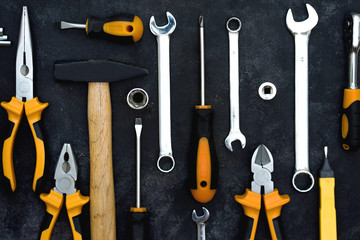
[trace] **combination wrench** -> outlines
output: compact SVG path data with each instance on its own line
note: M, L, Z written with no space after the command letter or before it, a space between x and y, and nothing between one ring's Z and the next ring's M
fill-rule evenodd
M243 149L246 144L246 139L240 130L240 126L239 91L239 38L239 32L241 28L241 22L237 17L232 17L227 21L226 26L228 31L229 43L229 67L230 89L230 131L228 135L225 140L225 145L229 151L233 152L232 143L234 141L239 140ZM238 26L235 30L231 29L230 25L235 22Z
M170 12L166 12L168 23L167 25L159 27L156 24L154 16L151 17L149 25L150 27L150 31L155 35L157 40L158 56L158 90L159 112L159 144L160 150L159 157L157 161L157 166L159 170L165 173L172 171L175 166L175 161L173 157L171 139L171 116L170 83L170 36L174 31L176 27L176 21L174 17ZM170 159L172 164L169 169L163 169L160 164L160 160L164 158Z
M291 9L288 10L286 17L286 23L287 27L294 37L295 45L295 172L292 179L292 183L295 189L300 192L307 192L311 190L314 185L314 178L309 169L309 123L308 100L308 44L311 31L318 23L318 15L314 8L310 5L306 4L308 14L308 18L304 21L300 22L295 22ZM296 178L301 175L307 175L310 179L311 182L307 188L301 188L296 185Z
M197 225L197 239L200 240L206 240L205 223L208 219L210 216L210 214L208 210L204 207L202 207L204 214L201 216L197 216L196 210L193 210L192 214L192 218L193 220Z

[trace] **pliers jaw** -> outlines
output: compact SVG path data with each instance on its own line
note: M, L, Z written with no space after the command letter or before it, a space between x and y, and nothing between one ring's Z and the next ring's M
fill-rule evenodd
M77 180L78 169L76 161L70 144L66 143L65 143L60 154L55 172L55 177L54 175L55 182L55 186L54 191L55 191L59 193L69 195L75 193L76 193L77 188L76 190L75 184Z
M274 185L272 180L271 179L271 172L272 174L274 168L273 165L273 158L271 153L267 147L261 143L255 151L252 157L251 164L251 170L253 173L253 180L251 184L251 190L256 193L261 194L261 187L264 187L264 194L266 194L270 193L274 191Z

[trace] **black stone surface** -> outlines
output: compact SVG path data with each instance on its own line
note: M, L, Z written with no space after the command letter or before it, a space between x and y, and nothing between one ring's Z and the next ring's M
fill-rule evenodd
M28 6L32 31L34 58L34 84L36 96L43 102L50 102L49 106L43 113L42 128L45 141L49 173L46 192L53 186L52 178L59 153L64 142L71 143L79 166L78 186L83 195L89 195L89 153L87 125L87 84L55 82L53 75L53 65L56 60L109 59L134 64L149 69L149 75L138 79L111 84L113 119L113 155L116 201L117 239L125 239L126 214L135 203L135 144L134 117L143 117L142 150L142 203L150 212L150 239L196 239L196 224L190 219L193 208L199 209L203 205L194 201L186 186L188 159L186 159L191 129L191 115L193 107L200 101L198 16L202 13L205 18L206 100L215 109L214 126L214 137L220 164L219 187L214 199L206 205L212 215L207 222L207 239L241 239L244 232L243 209L234 200L234 194L242 194L251 183L250 161L252 153L259 144L264 143L273 154L275 163L274 182L280 193L290 195L291 201L283 209L281 217L283 232L287 239L319 239L319 204L318 173L323 160L323 145L329 145L329 160L336 177L336 202L339 239L360 239L359 212L360 192L359 183L359 152L349 153L342 151L340 144L340 115L343 89L346 81L345 55L343 50L342 21L346 11L360 11L360 2L355 0L333 1L311 1L319 16L319 22L311 34L309 50L310 154L310 168L316 179L315 188L307 193L299 193L292 187L291 180L294 168L294 41L285 24L285 16L288 8L292 8L297 21L307 18L305 6L306 1L299 0L281 1L269 0L257 1L233 0L211 1L207 0L189 1L124 0L120 1L71 1L67 0L49 1L1 1L0 25L12 41L12 47L0 47L0 99L8 102L15 93L15 67L16 49L22 5ZM0 239L37 239L42 219L45 214L45 205L31 189L35 160L35 149L28 123L23 120L18 133L14 150L14 159L17 181L17 191L11 194L6 183L0 184ZM165 11L170 11L177 19L177 27L171 38L171 82L172 140L176 166L172 173L164 174L157 170L158 144L157 50L155 37L150 33L148 26L149 18L154 15L159 26L166 23ZM145 26L143 39L135 45L125 46L109 41L88 38L82 30L61 31L54 28L53 22L61 20L84 23L89 15L103 17L121 12L130 12L140 16ZM247 138L246 148L241 150L239 142L235 144L233 154L225 148L224 141L229 129L228 39L225 23L232 16L238 16L243 24L240 35L240 55L241 129ZM136 111L127 106L126 95L133 87L142 87L149 93L150 101L146 110ZM55 226L52 239L72 239L71 229L64 208ZM257 89L265 80L277 85L278 93L273 100L264 102L258 95ZM262 211L256 239L270 239L266 217ZM8 124L6 110L0 110L0 135L2 140L7 136ZM83 232L85 238L89 239L89 204L83 208Z

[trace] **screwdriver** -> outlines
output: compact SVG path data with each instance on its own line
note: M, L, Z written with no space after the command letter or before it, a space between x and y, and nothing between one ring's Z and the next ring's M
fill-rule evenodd
M212 127L213 121L213 111L210 105L205 105L205 78L204 45L204 20L203 16L199 16L200 36L200 51L201 73L201 105L196 105L194 111L192 138L192 144L190 151L189 178L190 191L195 200L202 203L209 202L215 195L218 182L218 161L215 149Z
M140 150L140 140L142 128L142 118L135 118L136 144L136 207L131 207L128 217L128 239L137 240L141 240L148 239L148 213L146 208L140 206L140 166L141 163L140 158L141 157Z
M56 28L64 29L75 28L85 29L86 33L89 37L93 37L104 38L111 40L119 41L122 43L134 43L140 40L143 34L143 24L140 18L132 14L125 13L106 18L102 18L92 17L88 18L85 24L70 23L63 21L59 22L55 22Z
M319 180L320 192L320 240L336 240L337 238L336 211L335 206L335 196L334 192L335 184L334 172L331 168L327 157L328 153L328 148L326 145L324 148L324 153L325 157L323 165L320 171L320 176Z

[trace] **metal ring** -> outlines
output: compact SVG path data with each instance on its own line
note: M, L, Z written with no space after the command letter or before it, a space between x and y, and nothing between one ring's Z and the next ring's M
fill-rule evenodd
M307 192L311 190L313 188L314 184L315 181L313 176L309 171L305 170L300 170L295 172L292 179L292 183L295 189L300 192ZM311 184L309 188L305 189L301 189L296 186L295 180L298 175L300 175L301 174L305 174L309 176L311 180Z
M259 87L258 92L260 96L263 100L270 100L274 98L277 92L276 86L273 83L269 82L263 82Z
M236 33L234 32L239 32L241 28L242 24L240 20L241 19L239 19L236 17L232 17L227 21L226 26L228 31L231 32ZM232 20L233 22L233 20L238 22L239 26L238 28L234 30L230 29L229 24Z
M134 109L139 110L144 108L147 106L149 98L147 93L144 89L140 88L134 88L128 93L127 98L127 102L130 107Z
M174 156L168 155L162 155L158 158L157 162L157 166L160 171L164 173L168 173L172 171L174 169L175 165L175 161L173 157ZM172 162L172 165L170 169L166 170L162 169L160 166L160 160L165 157L170 158Z

